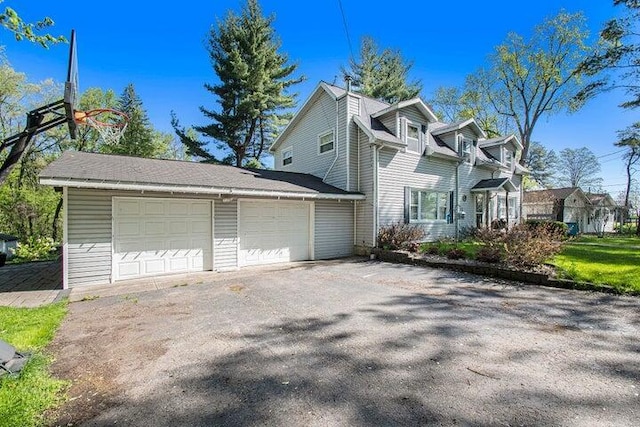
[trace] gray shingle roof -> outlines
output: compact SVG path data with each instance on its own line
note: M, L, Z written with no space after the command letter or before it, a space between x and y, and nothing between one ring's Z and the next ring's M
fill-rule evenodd
M494 179L488 179L482 180L472 187L471 190L479 191L486 190L496 190L505 188L512 191L515 190L515 187L508 178L496 178Z
M340 195L359 194L347 192L325 183L319 178L309 174L296 173L268 170L246 169L230 166L182 161L151 159L91 153L68 151L45 168L40 174L40 179L62 179L78 181L166 185L190 187L210 187L220 189L258 190L262 191Z
M576 187L567 187L565 188L551 189L539 190L525 191L523 194L523 203L532 203L549 201L556 200L564 200L580 188Z

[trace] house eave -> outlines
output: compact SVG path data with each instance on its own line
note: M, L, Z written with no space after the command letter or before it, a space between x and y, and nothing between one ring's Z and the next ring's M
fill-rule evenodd
M103 190L136 191L165 192L174 193L216 195L251 197L284 198L298 199L333 200L346 200L353 201L366 199L366 195L350 193L348 194L316 193L277 191L213 187L192 185L175 185L144 183L83 180L64 178L42 177L39 183L43 185L76 188Z

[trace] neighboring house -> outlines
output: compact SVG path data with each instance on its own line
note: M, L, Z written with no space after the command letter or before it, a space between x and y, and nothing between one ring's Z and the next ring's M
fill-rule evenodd
M483 131L473 119L451 124L441 123L427 105L419 97L392 105L321 82L271 147L276 170L309 173L342 190L365 194L366 200L356 202L354 246L365 248L375 247L379 227L398 221L417 224L425 228L426 240L455 236L457 231L467 227L485 227L499 218L510 224L519 223L522 175L527 171L517 163L522 146L516 136L487 139Z
M222 271L247 266L301 260L325 259L351 255L353 251L354 218L354 201L364 201L364 195L336 188L311 175L264 170L248 170L230 166L75 152L66 152L41 172L40 183L61 189L63 198L63 261L64 287L75 287L150 276L207 270Z
M608 194L593 194L585 193L578 187L569 187L565 188L528 191L524 192L523 205L523 218L528 219L544 219L577 224L579 233L594 233L602 231L609 232L614 230L613 211L616 205Z
M585 193L591 205L590 217L585 232L590 233L613 232L615 229L614 225L615 221L615 212L618 207L612 197L607 193Z

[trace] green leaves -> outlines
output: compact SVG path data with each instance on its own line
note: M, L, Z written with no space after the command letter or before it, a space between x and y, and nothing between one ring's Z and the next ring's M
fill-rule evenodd
M297 68L296 64L288 64L288 57L279 52L280 43L272 26L274 16L264 17L256 0L247 0L239 16L230 11L226 18L210 30L208 50L213 69L218 79L217 84L205 84L205 88L216 97L217 109L200 107L201 112L211 123L194 127L203 137L215 139L219 149L228 154L222 161L230 162L238 166L244 165L250 157L259 162L279 131L286 123L289 116L285 110L295 106L295 95L287 92L290 87L302 81L302 77L294 78L290 77ZM190 154L199 157L205 161L219 161L207 148L207 143L190 136L180 125L174 113L172 122L174 129Z
M422 85L419 80L408 82L408 75L413 63L404 60L399 50L386 49L380 50L373 39L369 37L363 37L360 53L360 63L351 58L349 70L342 69L343 74L353 77L353 84L359 88L360 92L373 98L380 99L391 104L418 96L422 89Z
M14 9L7 7L0 15L0 24L15 35L16 40L20 41L25 39L32 42L39 43L42 47L47 48L52 44L63 42L67 42L66 38L62 36L53 36L49 34L38 35L37 32L46 28L54 25L53 19L46 17L35 23L25 23Z

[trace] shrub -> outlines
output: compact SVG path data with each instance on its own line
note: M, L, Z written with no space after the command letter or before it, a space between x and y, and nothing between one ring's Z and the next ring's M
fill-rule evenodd
M564 233L559 232L560 227L550 226L544 226L532 227L528 224L518 224L507 230L485 229L478 230L476 237L487 249L483 249L487 255L492 251L501 254L505 262L516 267L533 267L541 264L561 251L563 243Z
M406 249L410 243L418 241L424 238L425 232L423 228L419 226L411 224L407 224L400 222L398 222L381 227L378 236L378 246L383 248L392 250L401 249Z
M14 251L14 255L18 258L29 261L47 259L56 248L54 240L49 237L41 238L30 237L26 243L18 243L17 247Z
M414 253L418 253L420 249L420 243L416 242L411 242L406 245L406 249L410 252Z
M559 237L568 235L568 225L565 223L560 221L538 220L534 219L530 219L524 223L532 230L537 230L544 229L553 234L557 234Z
M423 246L422 251L427 254L434 255L438 255L440 251L439 247L438 246L433 244L428 244L430 245Z
M503 253L500 247L494 246L492 247L488 246L484 246L479 249L476 255L476 260L483 262L492 263L496 263L501 261L503 257Z
M491 223L491 228L497 230L502 230L507 228L507 223L505 219L494 219Z
M459 231L459 238L462 240L469 240L474 238L478 230L478 228L477 227L469 226L463 226Z
M466 254L466 253L463 249L454 247L447 250L446 255L447 258L456 260L458 259L465 258Z

